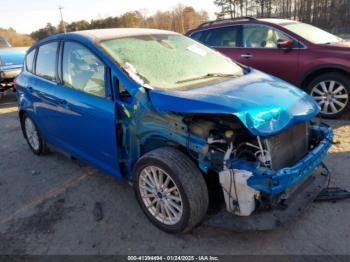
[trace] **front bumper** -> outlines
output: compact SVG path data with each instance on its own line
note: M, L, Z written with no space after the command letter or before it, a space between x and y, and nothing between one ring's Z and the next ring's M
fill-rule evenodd
M294 220L308 208L310 207L312 203L325 187L329 178L329 173L319 167L315 170L299 184L296 190L285 200L284 204L286 208L275 208L271 210L256 210L254 213L247 217L237 216L226 211L225 207L223 207L217 212L207 217L203 224L209 226L226 230L239 231L261 231L272 230L290 223Z
M297 162L294 166L281 169L275 172L269 169L252 167L248 168L254 175L248 181L248 185L256 190L266 194L276 196L312 174L317 167L319 167L322 161L326 155L329 149L332 145L333 137L333 132L331 128L324 124L319 125L321 126L311 126L311 137L321 137L321 141L302 159ZM242 168L238 165L233 167L237 169L245 169L247 168Z

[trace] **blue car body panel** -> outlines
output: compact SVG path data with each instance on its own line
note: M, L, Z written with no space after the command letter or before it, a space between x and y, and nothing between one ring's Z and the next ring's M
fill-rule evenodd
M23 66L24 59L26 52L27 48L14 48L8 47L10 48L0 48L0 91L5 90L9 88L8 86L3 86L1 85L6 84L10 83L12 86L13 79L18 75L19 75Z
M3 70L8 70L22 67L27 48L0 48L0 71Z
M134 164L141 155L143 150L165 146L169 140L198 154L198 165L204 173L211 169L211 163L206 157L208 145L205 139L189 134L187 125L183 124L183 117L189 114L203 113L208 114L224 114L236 116L254 136L273 136L298 123L309 121L319 113L318 105L304 92L281 80L252 69L243 76L188 90L147 90L131 79L94 41L76 33L69 33L49 37L33 46L28 52L49 41L73 41L81 43L101 59L110 70L110 77L106 86L106 92L112 94L108 100L81 92L43 79L25 71L17 79L17 90L20 112L27 112L37 124L40 131L49 143L78 158L88 162L109 174L118 178L123 178L120 170L122 165L127 179L132 180ZM310 170L319 165L331 144L332 132L327 128L322 127L320 133L325 138L320 145L292 167L275 172L270 172L238 162L231 164L235 167L245 167L254 171L254 177L249 180L249 186L268 194L276 194L284 190L308 175ZM118 96L118 85L115 80L116 78L132 96L122 102ZM117 138L118 126L124 135L121 141ZM314 161L315 164L306 171L305 167ZM272 185L270 181L279 181Z
M230 114L237 116L248 129L256 136L270 136L278 133L297 123L308 121L315 117L319 111L318 106L314 100L303 91L279 79L255 70L251 70L251 72L239 78L224 81L220 83L183 91L166 91L154 90L150 91L150 97L155 108L161 111L184 113Z

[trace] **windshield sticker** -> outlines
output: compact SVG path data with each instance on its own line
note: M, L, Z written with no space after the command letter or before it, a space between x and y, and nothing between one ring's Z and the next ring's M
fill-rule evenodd
M135 67L131 64L127 62L125 64L124 70L125 68L125 70L133 80L141 84L142 85L144 85L145 84L143 80L139 76Z
M205 57L207 55L207 51L203 49L196 45L192 45L186 48L186 50L187 50L203 57Z

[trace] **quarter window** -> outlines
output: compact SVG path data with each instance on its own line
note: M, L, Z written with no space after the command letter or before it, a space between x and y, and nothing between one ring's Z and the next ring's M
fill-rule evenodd
M278 48L277 43L279 39L285 37L285 35L279 31L274 29L270 27L258 25L245 25L244 28L243 33L243 37L244 47L249 48Z
M214 47L239 47L239 34L240 28L239 26L235 26L233 27L226 27L214 29L208 31L204 41L205 44Z
M66 42L64 46L63 65L63 81L65 86L72 88L91 94L101 97L106 97L105 88L105 67L101 60L95 56L92 52L83 46L77 43L71 42Z
M35 49L33 50L27 54L26 59L26 67L27 71L31 72L32 74L33 72L33 68L35 53L36 50Z
M53 42L40 46L37 57L36 64L36 74L41 77L42 77L51 81L55 81L56 79L56 67L57 51L58 43L56 42Z
M195 40L200 41L203 34L203 31L198 31L200 32L196 32L191 35L191 38Z

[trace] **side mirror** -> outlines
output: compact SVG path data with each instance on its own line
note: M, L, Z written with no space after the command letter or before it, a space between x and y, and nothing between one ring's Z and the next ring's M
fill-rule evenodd
M279 39L278 39L277 43L277 47L281 49L290 49L292 48L294 43L293 40L292 40L288 38L281 38Z

